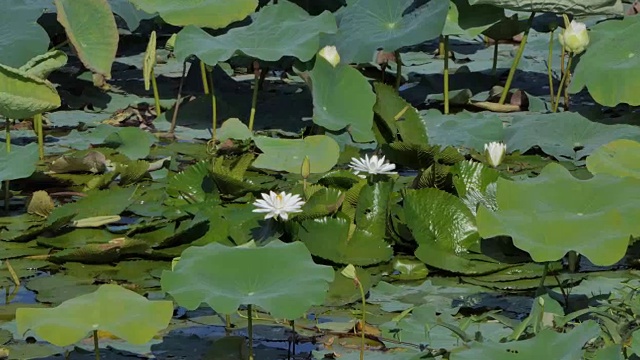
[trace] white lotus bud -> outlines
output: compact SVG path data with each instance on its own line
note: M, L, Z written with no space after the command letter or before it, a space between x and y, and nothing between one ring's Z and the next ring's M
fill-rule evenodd
M324 58L335 67L336 66L340 63L340 57L338 52L335 46L325 46L324 48L319 51L319 55L323 57Z
M506 153L506 144L497 142L493 142L484 145L485 155L487 161L492 167L496 167L500 165L504 158Z
M566 20L566 29L562 31L559 35L559 41L568 51L573 53L577 55L581 53L585 50L589 43L589 37L587 29L585 24L574 20L572 20L570 24Z

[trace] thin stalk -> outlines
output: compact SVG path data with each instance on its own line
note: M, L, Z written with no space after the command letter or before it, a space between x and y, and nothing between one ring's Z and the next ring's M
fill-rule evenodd
M439 51L439 56L444 56L443 54L445 53L444 36L442 35L440 35L439 40L439 48L438 53Z
M568 256L568 260L569 270L572 274L576 272L578 268L578 264L579 260L578 255L576 251L569 251Z
M512 65L499 102L500 106L504 104L509 93L509 90L512 83L513 79L526 45L530 29L532 25L535 16L535 12L532 12L528 20L527 28L525 30L516 56Z
M366 313L366 300L363 286L359 280L355 280L358 286L360 292L362 304L361 336L360 359L360 360L364 360L365 340Z
M259 88L260 73L261 72L257 71L255 73L254 86L252 98L251 110L249 122L249 126L248 127L250 131L253 131L253 128L255 117L256 112L257 100Z
M493 61L492 70L492 75L496 75L497 69L497 60L499 48L499 43L497 39L494 43Z
M225 315L225 330L227 333L227 335L229 335L231 331L231 319L230 315Z
M443 43L444 45L444 55L445 53L444 62L444 114L449 114L449 63L448 48L448 44L449 36L445 34Z
M565 82L566 85L564 87L564 100L565 110L569 110L569 105L568 82L570 81L572 73L571 72L571 68L567 68L566 71L567 75L567 79Z
M250 303L247 307L248 315L248 328L249 348L249 360L253 360L254 359L253 350L253 331L252 324L253 326L252 315L252 306Z
M550 91L550 97L552 102L552 106L553 106L553 102L555 91L554 93L553 78L552 74L553 56L553 48L554 34L555 30L552 30L550 33L549 47L548 62L548 76Z
M151 82L154 95L155 107L156 113L156 117L159 118L161 114L161 107L160 103L159 94L157 83L155 76L154 70L152 67L150 75L151 77Z
M42 114L36 114L34 117L34 124L35 130L37 135L38 143L39 156L40 160L44 160L44 142L43 125L43 121Z
M11 152L11 128L10 121L7 117L5 120L5 130L6 152L9 153ZM10 189L9 191L10 185L10 181L5 179L4 183L4 187L5 191L4 196L4 206L5 212L9 213L10 205Z
M571 53L570 52L569 57L567 64L566 70L563 75L559 85L558 92L555 99L555 103L553 108L553 112L556 113L559 105L560 95L562 94L567 77L572 64L573 54Z
M208 81L209 85L212 104L212 141L216 142L215 141L216 137L217 125L217 101L214 87L212 71L207 71Z
M95 356L96 360L100 360L100 353L99 344L98 331L96 330L93 331L94 348Z
M540 296L540 295L544 294L545 280L548 274L549 267L549 263L547 262L545 262L542 275L538 288L536 292L536 296Z
M170 134L173 134L175 131L177 121L177 117L180 104L181 100L183 84L184 84L184 79L186 75L186 62L183 62L183 66L181 79L180 80L177 98L177 100L174 108L174 112L172 117L171 124L169 131Z
M396 91L398 91L401 84L402 74L402 65L401 56L400 52L396 50L395 52L396 66L396 81L395 85ZM383 70L383 76L384 74L384 68Z
M209 93L209 87L207 79L207 72L205 63L202 61L200 61L201 81L202 79L203 89L204 92L207 96Z
M295 357L296 351L296 344L297 340L295 326L295 321L293 320L290 321L293 337L292 345L292 349L293 357Z

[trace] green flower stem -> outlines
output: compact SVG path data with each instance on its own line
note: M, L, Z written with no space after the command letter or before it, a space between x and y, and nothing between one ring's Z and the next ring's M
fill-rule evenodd
M94 348L95 356L96 360L100 360L100 355L99 342L98 331L96 330L93 331L93 336Z
M563 91L566 80L570 71L571 65L572 65L573 53L570 53L566 68L563 75L559 85L557 94L555 99L555 103L553 105L553 113L557 112L557 111L559 104L560 97Z
M182 95L182 92L184 81L186 74L186 62L183 62L183 66L182 73L179 84L179 86L176 103L175 104L170 127L169 132L170 134L174 134L177 123L177 118L180 104Z
M43 121L42 114L36 114L34 117L34 127L37 135L38 143L39 156L40 160L44 160L44 142L43 125Z
M225 315L225 330L227 333L227 335L229 335L231 331L231 319L230 315Z
M398 91L401 84L402 76L402 66L401 55L400 53L397 49L394 53L395 58L396 62L396 80L395 85L396 91ZM384 76L384 71L383 74Z
M260 78L259 71L256 71L255 74L254 86L252 98L251 112L250 114L249 125L248 127L250 131L253 131L253 127L255 118L257 101L259 86L259 80Z
M209 85L212 104L212 141L215 141L216 137L217 125L217 101L214 88L212 69L211 71L207 71L208 81Z
M159 93L157 83L155 76L154 70L152 67L150 75L152 87L154 95L155 106L156 114L156 118L159 118L162 112L161 106L160 104Z
M499 102L500 106L504 104L508 96L510 87L521 58L523 54L527 41L530 29L532 25L535 16L535 12L532 12L528 20L527 28L525 30L517 53L513 63L510 70L508 77Z
M253 317L252 310L252 306L250 303L247 307L248 317L247 316L248 324L248 328L249 348L249 360L253 360L254 359L253 350L253 327L252 329L253 324L252 317Z
M552 30L550 33L549 47L548 62L548 75L550 91L550 96L552 103L552 108L553 106L554 93L553 78L552 74L553 54L553 48L554 34L555 30Z
M201 81L202 79L203 89L204 92L207 96L209 93L209 88L207 78L207 73L205 63L202 61L200 61Z
M356 282L359 288L362 304L361 337L360 360L364 360L365 342L365 335L366 313L366 300L365 296L364 289L361 283L357 278Z
M443 56L444 52L445 54L444 36L442 35L440 35L439 40L439 48L438 50L439 56Z
M5 132L6 150L7 154L11 152L11 135L10 131L11 131L10 119L6 118L5 121ZM5 189L4 198L4 206L5 212L9 213L10 203L10 181L5 179L4 184L4 191Z
M548 274L549 267L549 263L545 261L542 276L537 290L536 291L536 296L540 296L544 294L545 292L545 280Z
M448 54L449 50L448 51L449 36L445 35L443 40L444 58L444 114L449 114L449 58Z
M493 61L492 68L492 75L496 75L497 69L497 60L499 47L499 43L498 40L495 40L494 43Z
M578 267L579 259L578 255L576 251L569 251L568 256L568 260L569 270L571 273L575 273L577 271Z

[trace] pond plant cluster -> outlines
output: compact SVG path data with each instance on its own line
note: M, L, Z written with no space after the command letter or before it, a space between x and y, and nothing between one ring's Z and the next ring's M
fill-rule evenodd
M0 285L6 290L0 325L0 357L10 359L96 358L221 359L598 359L637 359L640 355L638 245L640 233L640 91L640 3L616 0L233 0L6 0L0 16L0 118L5 130L0 155L1 206L0 229Z

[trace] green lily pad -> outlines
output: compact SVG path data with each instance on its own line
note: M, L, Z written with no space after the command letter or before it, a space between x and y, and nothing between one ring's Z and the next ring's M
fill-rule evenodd
M90 331L103 330L134 344L142 344L150 341L157 332L167 327L173 313L173 303L169 301L151 301L136 293L116 285L108 284L100 286L97 291L68 300L53 309L21 308L16 311L16 320L19 333L23 334L31 329L36 335L57 346L65 346L73 344L86 337Z
M400 136L402 141L408 143L427 144L429 141L428 132L424 122L415 108L410 105L407 101L403 99L393 87L380 83L375 83L374 86L377 99L375 105L374 110L379 117L384 121L393 138L390 142L396 141L396 136Z
M628 16L621 20L612 20L603 22L594 26L589 33L590 41L588 51L580 56L580 60L572 75L569 92L576 93L586 87L594 100L600 104L612 107L623 102L633 106L640 106L640 96L635 85L640 79L640 46L637 40L637 35L640 30L640 17L634 16Z
M107 79L111 79L111 66L115 59L119 38L116 22L107 0L89 0L78 3L72 0L54 0L58 13L58 20L64 27L68 37L82 63L89 69L98 74L102 75Z
M432 188L425 188L417 190L410 190L406 191L404 210L407 224L419 245L429 248L435 247L455 253L463 253L478 242L479 238L474 218L471 212L459 198L444 191Z
M0 146L0 181L21 179L26 178L32 175L36 168L36 164L39 158L38 151L38 147L36 143L32 143L25 146L12 146L12 151L8 153L6 151L6 146Z
M526 340L500 343L491 341L479 342L474 342L466 349L452 352L450 360L465 360L488 359L500 360L535 359L581 359L583 353L582 349L588 341L598 336L600 332L600 327L594 320L588 320L566 333L557 333L552 329L546 328L541 331L534 337Z
M587 158L586 162L588 170L594 174L608 174L621 177L629 177L640 178L640 143L631 140L623 139L619 139L611 142L598 148Z
M377 51L380 47L389 53L405 46L415 45L438 37L441 33L444 26L449 6L449 0L433 0L405 14L405 10L415 1L411 0L347 0L347 6L339 10L336 14L338 22L339 32L332 40L337 48L343 63L367 63L372 62Z
M229 247L216 243L212 243L202 247L190 247L183 252L180 260L172 271L163 271L161 281L163 290L167 292L182 306L190 310L196 309L202 302L206 303L217 312L223 314L231 314L236 312L239 305L248 304L260 306L277 318L295 319L302 315L310 306L320 304L324 301L330 283L334 278L334 271L331 267L315 264L304 244L297 242L288 244L275 240L262 247L251 246Z
M234 22L242 20L254 12L258 4L258 0L239 0L230 2L225 0L187 0L177 3L171 0L130 0L135 6L150 14L159 13L163 20L172 25L179 26L183 26L192 25L201 27L218 28L222 28Z
M4 11L0 13L0 33L4 34L0 38L0 63L12 67L20 67L30 59L46 51L50 41L47 33L37 21L42 14L42 7L34 6L33 1L27 0L15 0L10 3L11 11Z
M0 64L0 114L6 118L17 119L23 119L32 117L32 116L56 109L61 105L61 100L54 86L49 82L27 73L23 71Z
M282 139L266 137L255 137L254 141L256 145L263 153L259 155L252 165L257 168L300 174L302 164L304 160L305 156L309 156L311 173L323 173L332 169L337 163L340 153L339 145L330 137L323 135L314 135L299 139Z
M359 288L354 282L354 280L346 277L341 274L341 269L336 270L336 271L334 280L329 289L326 301L324 303L325 306L341 306L355 302L361 299ZM356 269L356 274L360 283L363 287L366 295L372 285L372 277L365 269L358 267Z
M463 112L452 115L444 115L437 110L428 110L421 113L422 117L429 132L429 143L433 145L452 146L460 146L474 149L483 152L484 144L494 141L502 141L504 137L504 131L502 120L496 115L492 113L486 112L475 113Z
M459 162L452 167L451 172L453 176L453 183L459 198L471 211L475 217L479 204L493 210L497 208L496 199L496 181L500 177L500 173L494 169L486 166L482 163L476 162L471 160Z
M515 246L528 252L536 262L554 261L560 259L569 251L575 251L586 256L590 261L597 265L605 266L614 264L624 256L631 235L640 235L640 224L635 220L640 214L638 187L640 183L640 179L632 178L621 178L599 173L589 180L577 180L561 165L552 162L544 168L538 177L521 181L498 180L497 189L498 211L492 212L483 207L478 209L477 221L479 233L484 239L500 235L508 235L512 237Z
M136 7L133 3L133 1L127 0L109 0L109 4L113 12L121 17L125 22L130 31L136 31L140 25L141 21L153 18L156 14L146 12Z
M451 0L449 9L444 27L442 31L442 35L463 35L470 38L476 37L489 28L503 19L504 15L504 10L498 7L491 5L470 5L468 0Z
M340 211L335 218L328 217L304 221L301 225L298 235L300 239L309 249L312 254L339 264L350 264L362 266L376 264L391 259L393 252L390 245L385 239L388 203L392 188L392 183L379 182L365 187L359 193L355 215L355 222L351 223L350 218Z
M367 79L356 69L344 63L334 67L322 57L318 57L315 62L315 66L310 72L314 108L313 122L332 131L338 131L346 128L355 142L369 142L374 140L374 134L372 130L373 122L373 108L376 102L376 98Z
M566 13L576 15L596 15L600 14L617 15L622 15L623 11L622 1L618 0L560 0L551 2L547 0L469 0L470 5L483 4L487 4L511 10L518 11L549 13Z
M236 118L232 118L225 121L217 132L217 139L222 142L228 139L242 140L251 139L253 136L253 134L243 122Z
M227 60L239 52L247 56L267 61L276 61L285 56L292 56L304 61L311 60L320 46L320 33L334 33L336 29L335 19L331 13L325 12L318 16L312 17L298 6L288 1L284 1L275 5L267 5L258 12L250 25L231 29L227 33L214 37L210 35L203 30L194 26L187 26L177 34L175 53L177 58L185 59L191 55L195 55L204 62L212 66Z
M18 69L42 79L46 79L50 73L61 68L66 65L68 58L66 54L59 50L53 50L41 55L34 57Z
M151 134L136 127L124 127L109 135L104 140L103 145L115 149L122 154L133 160L141 159L147 157L150 151L151 146L157 141L157 138Z
M640 140L640 128L625 124L607 125L591 121L577 113L565 112L552 114L531 115L515 118L512 125L505 129L505 136L508 152L517 151L525 152L535 146L539 146L545 153L554 157L559 160L569 159L578 162L584 157L592 153L595 149L619 138Z
M120 215L131 203L133 195L136 191L136 187L120 188L116 187L108 190L94 190L87 193L87 196L73 203L69 203L56 208L52 211L47 220L48 225L70 216L72 220L78 220L98 216Z

